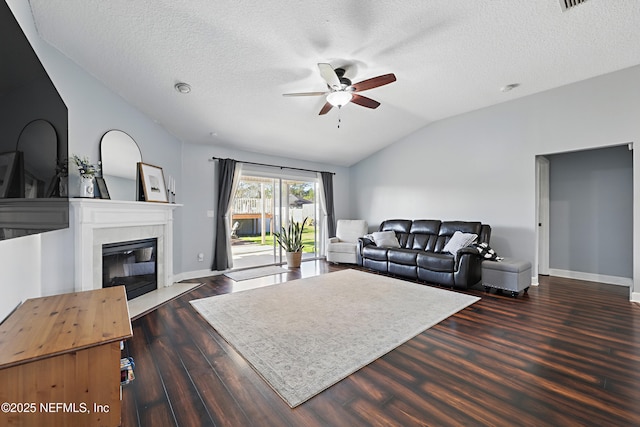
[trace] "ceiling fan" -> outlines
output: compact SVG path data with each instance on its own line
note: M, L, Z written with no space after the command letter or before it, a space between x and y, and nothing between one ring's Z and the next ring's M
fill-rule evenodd
M327 114L334 106L340 108L350 102L365 107L373 109L378 107L380 103L370 98L358 94L357 92L368 90L394 82L397 79L393 73L378 76L356 83L352 83L351 80L345 77L345 69L341 68L333 68L329 63L318 63L318 65L321 77L326 81L329 91L317 92L291 93L283 94L283 96L326 96L326 102L320 111L319 115Z

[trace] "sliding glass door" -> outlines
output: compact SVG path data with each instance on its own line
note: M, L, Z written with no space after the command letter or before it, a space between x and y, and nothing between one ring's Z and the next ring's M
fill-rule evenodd
M317 182L308 180L294 180L289 179L281 181L281 195L283 203L281 206L282 217L279 223L281 227L287 227L290 222L296 222L301 223L305 221L303 237L303 259L317 258L317 243L318 239L317 228L317 201L316 197L317 189Z
M255 168L244 168L232 203L231 222L231 243L234 267L236 269L285 263L284 253L273 238L273 232L287 226L290 221L302 222L307 217L303 240L304 244L303 260L318 257L319 225L317 219L319 215L319 205L317 201L318 179L309 175L284 174L253 167Z
M275 204L274 192L276 188L276 181L272 178L248 175L243 173L237 187L232 204L231 221L231 240L234 268L241 268L273 264L279 262L271 234L273 227Z

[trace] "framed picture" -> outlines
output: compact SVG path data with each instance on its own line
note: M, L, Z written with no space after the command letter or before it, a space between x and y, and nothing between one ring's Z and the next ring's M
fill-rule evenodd
M110 196L107 187L106 183L103 177L96 177L95 179L99 192L101 200L102 199L110 199Z
M36 198L43 197L42 193L44 184L39 180L32 174L25 170L24 175L24 198Z
M144 201L153 202L168 203L167 191L162 168L141 162L137 163L140 182L140 186L142 190L140 194L140 199Z
M19 166L19 154L16 150L12 152L0 153L0 198L15 197L22 197L15 194L12 190L16 183L15 175Z

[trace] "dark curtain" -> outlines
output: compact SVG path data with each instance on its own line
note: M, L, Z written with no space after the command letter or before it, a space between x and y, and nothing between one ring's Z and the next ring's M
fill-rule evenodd
M333 181L333 173L327 172L321 172L322 182L325 198L327 217L327 237L334 237L336 232L336 224L334 208Z
M222 271L231 267L231 261L229 258L230 250L230 243L228 233L228 227L227 214L232 199L233 181L237 162L232 159L218 159L218 169L217 173L218 181L218 196L215 226L216 231L214 244L212 270L217 271Z

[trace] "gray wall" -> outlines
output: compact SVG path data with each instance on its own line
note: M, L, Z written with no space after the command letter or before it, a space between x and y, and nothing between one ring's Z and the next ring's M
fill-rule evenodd
M480 220L491 225L493 229L491 244L499 254L531 261L537 278L536 229L536 190L535 155L624 144L640 140L640 67L636 67L507 102L434 123L418 131L352 167L351 193L354 197L354 215L366 219L373 228L387 217ZM634 170L634 251L640 250L640 212L637 195L640 188L640 173ZM640 278L640 268L634 263L634 278Z
M232 158L236 160L303 168L314 170L335 172L334 181L334 197L336 218L351 218L351 195L349 191L349 172L348 168L263 155L255 153L239 151L228 148L206 146L195 144L185 144L183 152L184 165L183 170L183 191L178 202L186 204L183 210L184 229L182 252L183 265L181 270L192 277L207 274L212 263L212 256L214 232L213 222L214 218L207 217L207 211L216 211L215 201L216 195L215 162L208 160L213 157ZM204 262L197 262L197 253L204 253ZM304 149L302 143L300 148Z
M625 146L558 154L546 156L550 162L549 184L550 218L550 238L549 249L551 269L618 277L631 278L633 273L633 240L631 231L633 227L633 171L632 152Z

